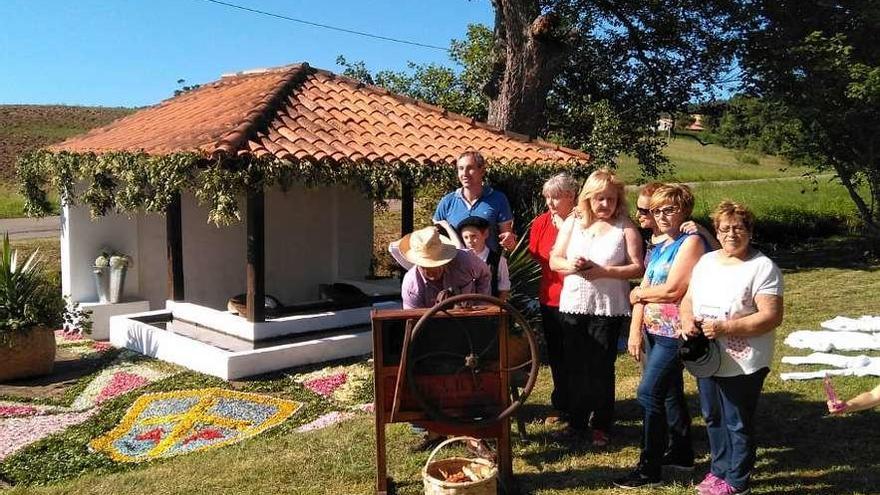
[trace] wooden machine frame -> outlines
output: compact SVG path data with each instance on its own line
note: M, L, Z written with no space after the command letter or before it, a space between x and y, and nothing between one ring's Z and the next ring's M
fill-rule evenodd
M500 485L509 489L513 487L512 460L510 438L510 418L506 417L486 425L471 425L437 421L424 411L405 383L406 356L403 351L410 339L413 326L429 310L425 309L396 310L373 310L371 316L373 329L376 448L376 495L388 495L390 486L387 470L385 428L387 424L398 422L413 422L440 434L497 439L497 453ZM508 315L498 307L490 307L467 310L452 309L435 314L434 318L497 318L498 372L486 371L481 374L480 382L497 386L497 393L488 399L495 401L494 406L504 411L510 404L509 383L509 373L503 370L508 368L507 344ZM459 396L452 394L444 410L461 413L463 408L454 409L456 405L467 408L468 394L475 392L467 382L456 381L453 375L429 375L420 384L437 384L444 391L462 392ZM489 396L481 395L479 399L484 400ZM397 343L405 344L397 349ZM477 387L476 378L473 387Z

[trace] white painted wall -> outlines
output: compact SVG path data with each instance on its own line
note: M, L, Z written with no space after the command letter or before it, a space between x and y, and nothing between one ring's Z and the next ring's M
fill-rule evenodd
M356 191L345 188L308 189L297 186L285 193L276 188L266 194L266 290L286 304L318 299L318 284L333 282L343 278L359 278L367 274L372 250L372 203ZM164 215L142 214L131 219L114 215L91 221L86 207L65 208L62 220L62 275L64 291L78 301L95 301L97 297L90 267L101 246L107 245L132 255L136 263L126 279L126 296L148 300L153 309L164 307L167 296L167 271ZM207 210L199 206L191 194L183 194L182 201L183 257L186 301L224 310L229 297L246 291L246 227L244 221L221 229L207 222ZM242 198L242 219L246 216L245 203Z
M246 291L246 227L244 221L220 228L208 222L208 210L198 205L197 201L193 195L186 194L182 196L182 229L183 251L184 285L186 301L224 310L229 297ZM163 262L163 274L167 278L167 265ZM242 207L242 219L247 215Z
M337 238L336 242L337 248L338 271L336 279L345 278L361 278L369 273L369 267L372 255L373 231L373 217L372 202L355 190L339 188L337 193L338 217L338 224L340 228L336 229Z
M92 272L94 261L104 247L131 255L134 263L133 267L127 272L123 296L127 299L137 298L139 293L140 273L139 265L141 261L139 253L138 232L138 216L131 218L121 215L112 214L92 220L88 208L83 206L71 207L65 206L62 210L61 256L62 268L62 293L79 302L94 302L98 300L97 291Z
M156 214L143 214L138 217L138 242L141 261L136 267L139 271L139 290L141 297L149 302L152 309L160 309L164 307L167 296L167 275L165 221L164 215Z

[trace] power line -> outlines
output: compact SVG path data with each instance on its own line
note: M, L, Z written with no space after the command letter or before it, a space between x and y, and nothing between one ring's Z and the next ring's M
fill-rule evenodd
M246 7L218 0L202 0L204 1L248 12L276 18L311 26L380 40L420 47L449 52L449 48L429 44L406 40L368 33L329 25L260 10Z

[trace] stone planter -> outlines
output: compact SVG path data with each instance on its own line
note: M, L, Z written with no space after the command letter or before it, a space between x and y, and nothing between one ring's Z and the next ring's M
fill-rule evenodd
M96 267L92 267L95 280L98 299L99 303L106 303L110 302L110 267Z
M121 267L112 267L110 270L109 293L109 303L119 303L122 299L124 291L124 286L127 269L124 265Z
M44 327L35 327L27 332L15 332L11 334L10 341L0 346L0 382L4 382L17 379L49 374L53 371L56 352L56 345L54 331Z

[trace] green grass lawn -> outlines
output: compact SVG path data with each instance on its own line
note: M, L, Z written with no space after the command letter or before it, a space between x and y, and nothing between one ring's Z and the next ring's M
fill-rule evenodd
M659 180L685 182L758 179L801 175L805 170L795 167L790 167L783 159L773 156L762 155L725 148L714 144L704 146L691 137L684 134L671 140L663 152L674 167L671 172L663 175ZM623 155L618 162L618 169L622 178L629 184L646 181L640 178L641 171L635 158Z
M847 234L857 231L861 223L855 206L844 187L827 179L819 179L816 183L803 179L799 180L782 180L743 184L697 185L694 190L696 201L694 217L709 224L709 216L718 203L727 199L743 203L755 213L757 219L756 241L788 245L799 244L807 237L826 237L833 234Z
M230 447L142 465L118 466L86 451L84 444L93 436L109 429L134 399L129 393L108 404L109 412L29 448L0 464L2 476L15 480L14 474L37 480L48 476L68 480L47 487L19 486L7 492L11 494L115 494L136 493L177 494L267 493L280 494L325 494L370 493L373 485L373 422L368 416L312 433L296 433L292 430L330 407L282 375L239 382L235 387L305 401L308 408L284 425L264 435ZM816 329L821 321L836 315L877 314L876 294L880 293L880 262L865 257L859 243L839 238L777 254L785 273L785 321L777 333L776 361L766 383L758 414L759 453L753 493L821 494L826 495L875 493L880 480L880 446L873 438L879 416L875 411L832 418L825 415L824 396L820 381L781 382L778 372L796 368L778 363L783 354L804 355L808 352L785 348L782 338L795 329ZM543 368L538 385L522 413L528 421L528 442L514 441L514 469L525 492L541 494L620 494L632 492L610 488L610 479L630 469L637 459L640 412L634 397L639 377L638 366L624 354L618 359L618 423L611 446L600 450L578 443L559 443L550 436L552 429L538 422L548 412L549 372ZM419 471L428 454L408 452L417 439L404 424L389 427L389 470L402 494L422 494ZM216 380L192 372L151 386L159 390L217 384ZM836 377L835 383L842 396L851 396L876 384L877 378ZM696 448L701 456L695 476L705 473L707 448L702 420L695 419ZM692 479L679 477L658 492L666 494L693 494ZM693 414L698 412L694 380L688 376L687 388Z
M35 250L39 250L40 256L44 262L44 269L47 274L51 276L60 276L61 271L60 246L60 240L56 238L38 238L40 239L14 240L11 241L11 247L21 251L22 255L26 256Z
M5 218L20 218L26 216L24 213L24 199L13 184L0 185L0 219ZM59 214L60 210L57 194L51 193L49 197L52 207L52 214L55 215Z

